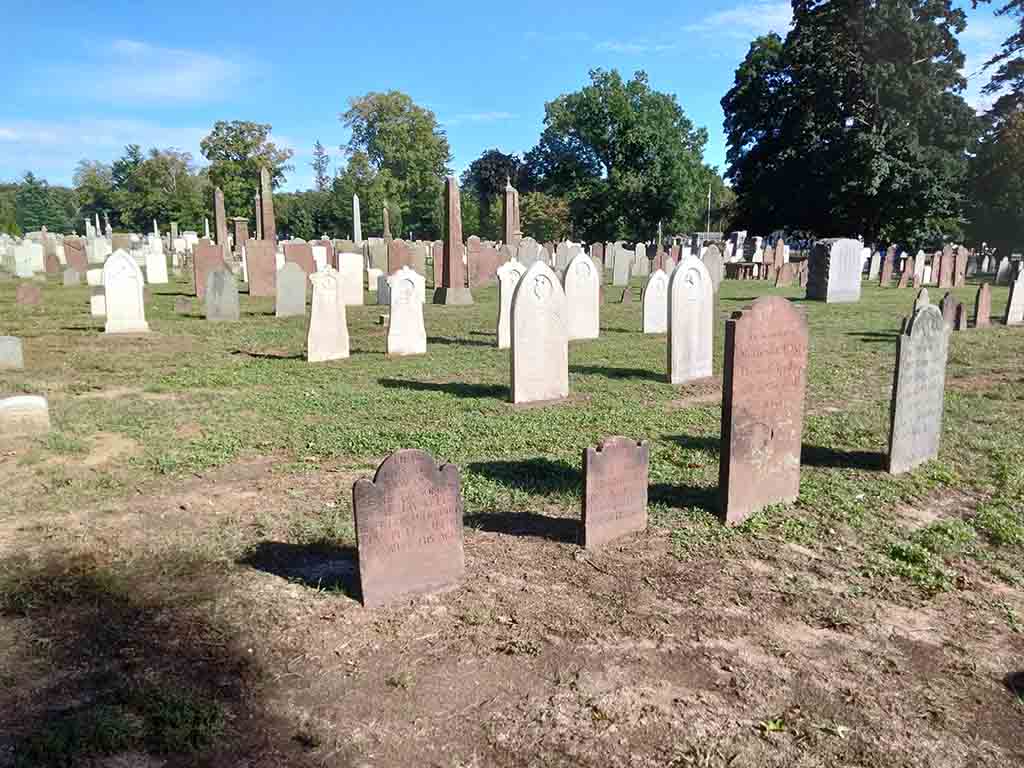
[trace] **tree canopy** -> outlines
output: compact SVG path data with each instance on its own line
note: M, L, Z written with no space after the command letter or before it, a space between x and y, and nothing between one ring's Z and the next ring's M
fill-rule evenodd
M276 188L285 181L285 173L294 169L288 162L294 153L290 148L278 148L270 139L271 125L238 120L229 122L217 121L209 134L201 140L200 145L203 156L209 161L208 175L211 183L221 188L225 198L225 208L227 216L249 216L253 205L253 197L259 182L260 169L265 168L270 172L272 186Z

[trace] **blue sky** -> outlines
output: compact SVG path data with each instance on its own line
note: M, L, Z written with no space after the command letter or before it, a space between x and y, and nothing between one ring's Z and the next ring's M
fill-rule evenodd
M347 133L337 118L351 96L397 88L434 111L449 136L457 173L488 148L521 153L534 146L542 126L545 102L584 85L590 68L617 68L626 75L645 69L655 89L674 93L693 122L709 130L705 161L723 167L725 151L720 103L752 38L771 29L784 33L791 17L789 2L731 0L635 3L571 0L486 3L452 0L443 3L245 2L50 2L41 17L38 4L0 0L6 40L5 55L6 82L0 104L0 179L13 180L29 169L55 183L69 183L76 163L83 158L111 161L128 142L189 150L200 162L199 142L217 119L243 119L273 124L274 140L295 150L294 168L284 189L306 189L311 183L311 146L319 138L338 164ZM994 18L990 6L972 12L960 45L968 56L965 72L972 75L1010 32L1011 21ZM970 79L969 100L977 105L982 75Z

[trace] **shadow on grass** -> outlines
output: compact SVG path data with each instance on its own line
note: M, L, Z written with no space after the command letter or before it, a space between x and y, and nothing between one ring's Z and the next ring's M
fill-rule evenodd
M351 546L337 546L326 543L308 544L304 545L270 541L263 541L253 547L238 563L314 589L326 591L339 591L354 600L361 600L361 591L359 580L357 550Z
M544 458L531 458L522 460L500 460L470 463L467 468L468 472L487 478L507 488L521 490L540 495L547 495L577 490L582 487L582 474L579 468L562 461L554 461Z
M13 765L120 765L125 754L137 754L139 764L214 766L229 764L314 764L293 741L296 725L269 713L259 700L257 684L267 676L255 659L236 639L238 629L229 621L211 618L204 605L214 599L222 581L189 559L113 568L87 557L70 558L57 555L43 562L18 557L0 562L0 620L18 622L20 646L3 651L19 661L0 688L0 713L17 713L16 720L0 716L13 749Z
M101 329L101 326L97 325L93 326L83 325L76 325L74 326L61 326L60 330L64 331L77 332L97 331Z
M864 332L849 332L845 335L858 338L868 343L881 343L885 342L892 343L896 341L901 334L897 331L868 331Z
M465 526L482 531L517 536L540 538L562 543L577 543L579 539L579 529L580 523L578 519L553 517L531 512L509 512L505 513L481 513L467 516L464 520Z
M611 379L642 379L664 383L668 380L664 373L640 368L619 368L604 366L582 365L571 365L568 370L572 373L588 375L599 375Z
M703 509L713 514L717 514L719 509L719 489L715 487L700 487L660 483L650 485L648 489L648 501L652 504L660 503L672 508L694 508Z
M378 379L379 384L387 389L405 389L413 391L444 392L462 398L491 398L504 400L508 398L509 391L508 386L465 383L461 382L425 382L409 380L388 378Z
M721 448L721 439L716 436L671 435L664 438L679 447L684 449L688 449L706 451L715 455L719 455Z
M806 444L802 444L801 459L801 465L825 468L842 468L861 469L873 471L884 471L886 467L886 454L872 451L851 451L825 446L814 446Z
M472 346L481 347L495 348L495 344L473 339L463 339L447 337L428 337L427 340L428 345Z
M253 352L245 350L233 350L230 354L238 356L244 356L252 359L269 360L298 360L305 359L304 353L273 353Z

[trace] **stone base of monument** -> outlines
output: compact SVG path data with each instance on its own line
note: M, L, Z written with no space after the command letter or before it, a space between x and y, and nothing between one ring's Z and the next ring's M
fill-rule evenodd
M433 300L433 304L450 305L472 305L474 302L470 289L466 287L456 288L450 288L440 287L435 289Z

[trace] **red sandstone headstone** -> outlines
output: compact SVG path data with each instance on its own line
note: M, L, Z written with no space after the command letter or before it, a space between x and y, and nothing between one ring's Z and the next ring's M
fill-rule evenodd
M780 297L762 297L727 321L723 381L720 476L721 518L726 525L737 525L767 505L794 502L799 492L801 444L807 363L808 333L805 317L785 299Z
M891 282L895 267L895 248L891 246L887 251L884 257L880 277L880 287L891 287Z
M276 256L273 244L265 240L248 240L246 244L246 255L249 284L249 296L254 297L276 297Z
M915 256L908 256L905 261L898 285L898 288L905 288L912 284L915 271Z
M474 237L470 238L467 244L467 250L469 273L469 283L471 288L481 287L491 283L496 279L497 270L501 263L497 249L490 243L485 243Z
M440 241L434 241L431 246L431 252L433 264L433 276L435 288L442 286L443 276L444 243Z
M594 242L590 248L590 256L592 260L599 269L605 269L604 262L605 251L603 243L599 242Z
M335 250L334 243L330 240L323 239L310 241L310 246L323 246L326 250L326 263L334 269L338 268L337 256Z
M88 269L88 263L84 241L78 238L65 238L64 243L65 260L68 267L74 269L83 275Z
M792 286L797 278L797 269L795 264L791 263L785 263L778 269L776 277L775 286L776 288Z
M376 472L373 480L359 479L353 486L353 502L363 605L370 607L378 606L409 595L433 591L455 585L464 573L463 532L463 512L458 471L454 465L446 464L438 468L430 455L420 450L399 450L383 461Z
M953 284L953 274L955 265L952 247L947 244L943 249L940 257L938 261L939 265L939 273L937 283L940 288L951 288Z
M991 286L987 283L983 283L979 288L977 292L974 314L974 322L975 328L987 327L991 327Z
M41 303L41 291L39 286L26 283L21 283L16 290L16 303L21 306L35 306Z
M388 263L388 274L392 274L405 266L414 269L413 256L411 249L408 243L401 239L392 239L387 243Z
M597 448L587 447L583 453L584 489L581 532L581 545L588 549L594 549L626 534L647 529L647 517L649 448L646 441L637 441L624 437L613 437L604 439Z
M222 248L209 242L200 241L193 247L193 276L196 296L200 299L205 299L207 279L208 274L218 269L227 269L223 259L223 252Z
M286 243L284 246L284 252L285 262L292 262L297 264L309 275L317 271L311 247L309 243Z
M957 302L951 293L947 292L939 304L939 308L942 314L944 323L948 329L952 329L955 322Z
M968 330L968 323L965 305L961 302L957 302L955 309L954 331L964 331Z
M963 246L959 246L956 250L954 258L953 287L962 287L965 285L968 266L969 253L967 248Z

